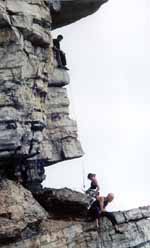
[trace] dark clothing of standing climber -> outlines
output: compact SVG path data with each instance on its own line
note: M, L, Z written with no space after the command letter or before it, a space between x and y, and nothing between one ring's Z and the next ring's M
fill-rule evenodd
M102 212L101 212L100 216L105 217L107 217L111 222L114 227L117 223L117 222L115 218L113 213L111 212L104 211ZM106 197L104 200L104 210L109 203L108 199Z
M58 67L62 68L63 69L68 70L67 66L66 68L67 63L66 61L66 57L65 53L61 50L60 45L61 40L62 42L63 37L62 35L58 35L56 39L53 39L53 50L56 57L57 63L58 63Z
M97 199L92 205L89 211L93 218L95 219L99 219L101 217L107 217L111 222L114 227L117 223L115 218L112 212L103 211L103 213L100 208L99 202ZM105 197L104 204L104 209L108 204L109 203L107 199Z
M105 209L109 203L113 200L114 196L112 193L110 193L105 197L101 197L101 206L103 206L103 208L100 207L100 204L98 200L94 201L93 205L92 203L90 210L89 208L89 215L93 217L96 220L97 228L99 228L99 224L98 223L100 218L103 217L107 217L111 222L114 228L116 233L120 233L120 234L124 232L124 230L122 230L118 227L116 219L113 213L111 212L107 212Z

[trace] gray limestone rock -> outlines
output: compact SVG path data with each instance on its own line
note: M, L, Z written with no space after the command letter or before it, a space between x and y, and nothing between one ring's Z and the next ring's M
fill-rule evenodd
M20 175L25 179L26 175L36 174L33 180L35 184L40 183L44 177L41 173L45 170L39 167L39 163L43 167L65 160L79 157L83 155L82 149L77 137L77 126L75 122L69 118L69 102L67 96L67 92L64 86L70 83L69 75L66 70L59 68L57 62L54 57L52 46L51 27L51 14L46 1L40 0L12 0L4 1L0 0L0 57L1 61L0 68L0 162L2 159L1 167L3 167L3 175L10 176L5 169L6 165L11 167L10 161L13 160L14 166L14 175ZM23 169L26 163L26 170Z
M48 215L44 209L37 203L30 192L26 190L20 185L8 180L2 180L0 184L0 197L1 201L0 212L0 245L12 243L19 240L24 239L38 233L40 230L40 223L47 219Z
M52 28L55 29L72 23L82 18L94 13L94 12L98 10L99 7L103 4L109 0L50 0L49 3L52 15Z
M150 213L150 206L131 210L123 212L118 212L114 213L116 219L120 220L117 225L119 230L122 230L122 233L117 233L109 220L105 217L100 217L100 227L97 229L94 221L89 221L84 213L85 212L88 201L85 194L73 191L69 189L46 189L34 195L44 207L44 208L40 206L38 202L33 198L32 194L20 185L8 180L2 180L0 186L0 197L1 201L0 214L0 247L5 248L53 248L123 248L150 248L150 221L149 217ZM122 218L121 216L126 216L129 216L128 221ZM141 209L144 209L144 214L141 218ZM47 212L43 209L46 208Z
M62 219L71 217L80 218L85 218L87 215L87 210L90 203L90 199L88 198L86 194L80 193L67 188L61 189L51 189L47 188L43 190L34 194L34 196L41 205L48 211L50 216L57 217L58 219L58 217Z
M65 68L59 68L52 49L51 27L57 28L71 23L96 11L107 0L72 0L68 1L50 0L0 0L0 125L0 198L1 202L0 209L0 248L7 248L128 248L150 248L150 206L127 211L114 213L118 227L123 233L117 233L114 227L106 217L100 217L100 229L95 229L95 223L87 218L87 208L90 199L84 194L67 189L58 190L54 189L46 189L42 191L40 183L45 179L44 167L62 161L82 156L83 152L77 136L77 123L69 118L69 102L65 86L70 82L69 75ZM33 191L34 196L25 188L21 184ZM17 183L5 178L17 179Z

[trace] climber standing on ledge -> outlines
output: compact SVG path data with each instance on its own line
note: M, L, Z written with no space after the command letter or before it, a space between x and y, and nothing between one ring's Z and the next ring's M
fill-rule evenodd
M57 63L58 63L58 67L66 70L70 70L66 67L67 63L66 60L66 56L64 52L62 51L60 47L60 43L63 39L63 36L62 35L58 35L56 39L53 39L53 50L56 57Z
M96 221L96 227L98 231L100 226L99 223L99 219L103 217L104 217L108 218L111 222L113 227L114 227L115 232L121 234L124 232L124 229L120 228L117 224L116 218L115 217L113 213L111 212L106 211L106 209L107 205L113 201L114 197L115 196L111 193L110 193L105 197L101 197L102 201L103 209L100 208L100 205L98 200L94 201L89 210L89 215L93 217Z
M96 221L96 227L99 228L99 219L102 217L107 217L111 222L117 234L118 233L123 233L123 230L119 230L121 229L118 227L116 219L113 213L111 212L107 212L106 209L107 205L113 201L114 199L114 195L113 193L109 193L106 197L100 195L99 193L100 187L96 178L96 174L90 173L88 175L88 179L91 181L91 185L89 189L86 192L92 200L90 202L89 214L90 212L92 216L93 215Z

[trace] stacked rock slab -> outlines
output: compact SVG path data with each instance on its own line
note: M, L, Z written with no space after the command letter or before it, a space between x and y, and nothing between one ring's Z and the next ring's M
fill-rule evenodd
M85 195L66 189L59 190L49 189L44 193L43 198L47 196L47 211L35 200L30 192L14 182L7 180L2 180L0 194L1 203L0 212L0 247L3 248L78 248L150 248L150 207L143 207L127 211L114 213L119 228L125 231L121 234L117 234L114 229L109 220L104 217L100 222L100 226L99 230L95 230L95 222L88 220L85 214L86 207L88 202ZM58 217L58 202L60 207L65 206L64 208L60 209ZM41 201L43 195L39 195L39 201Z
M76 122L70 119L68 110L69 102L65 86L69 83L69 75L65 70L57 69L57 62L53 59L51 29L51 16L48 1L38 0L10 0L4 1L0 0L0 57L1 61L0 66L0 170L2 175L7 173L11 176L16 169L16 176L23 163L26 171L26 176L32 173L32 179L28 180L27 184L36 182L41 182L44 178L44 167L63 160L75 158L82 156L83 154L79 141L77 139L77 131Z

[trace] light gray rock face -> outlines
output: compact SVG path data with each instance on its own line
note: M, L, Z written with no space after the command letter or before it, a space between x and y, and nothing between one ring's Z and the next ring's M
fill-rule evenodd
M49 0L49 5L51 9L52 17L52 28L55 29L72 23L82 18L94 13L94 12L98 10L99 7L103 4L109 0Z
M86 195L67 189L62 189L58 190L52 189L48 189L36 196L37 200L43 201L43 205L45 204L47 212L39 204L33 197L31 193L25 189L19 184L17 184L9 180L2 180L0 186L0 197L1 201L0 214L0 247L5 248L87 248L150 248L150 206L122 212L115 212L114 214L116 218L118 228L124 232L120 234L116 233L110 221L106 217L100 218L100 228L96 230L95 222L88 220L84 213L88 202ZM58 208L60 213L58 214Z
M69 102L65 86L70 82L68 72L58 68L52 52L51 23L48 0L0 0L0 56L1 60L0 67L0 177L18 178L22 177L23 183L26 187L35 188L44 178L44 167L65 160L80 157L83 153L77 137L76 121L70 120L68 110ZM114 213L118 227L123 233L119 235L106 217L101 217L99 230L95 230L95 223L87 218L87 208L89 201L85 195L68 189L59 190L53 189L46 189L32 194L18 183L13 182L5 178L0 178L0 248L142 248L150 248L150 207L144 207L127 211ZM105 1L97 0L75 1L52 1L53 27L65 25L95 11Z
M147 217L140 220L136 219L132 222L130 221L121 225L117 225L120 229L125 230L123 234L119 234L115 232L114 228L112 226L106 218L103 218L100 223L100 228L97 233L95 229L95 224L90 222L75 220L77 221L69 221L51 220L49 226L50 234L51 232L50 238L49 247L70 248L150 248L150 221Z
M50 247L68 248L72 247L77 248L136 248L144 247L150 248L150 206L134 209L122 212L115 212L113 213L115 217L118 229L122 233L117 233L110 221L105 217L100 217L100 227L97 231L96 224L89 219L87 207L89 203L89 200L86 195L81 193L70 190L65 188L57 190L55 189L48 189L44 192L35 196L36 198L43 206L49 213L50 218L49 229L52 234L50 237ZM70 217L73 220L69 221ZM55 220L60 219L62 220Z
M40 206L32 196L30 192L26 190L20 185L8 180L2 180L0 186L0 197L1 201L0 208L0 247L6 247L10 244L17 241L22 240L33 237L39 234L41 230L40 226L43 221L47 219L48 215L44 209Z
M0 154L1 168L3 168L5 174L5 168L12 165L19 164L26 163L26 174L31 174L35 168L34 180L41 182L43 179L43 170L38 169L38 160L44 167L67 159L76 158L82 156L83 152L80 144L77 138L77 129L76 122L70 119L68 110L69 102L66 90L63 86L67 85L70 81L67 71L57 68L57 63L54 59L52 48L51 25L51 16L47 1L39 0L10 0L4 1L0 0L0 57L1 61L0 66ZM14 173L18 175L18 171Z

